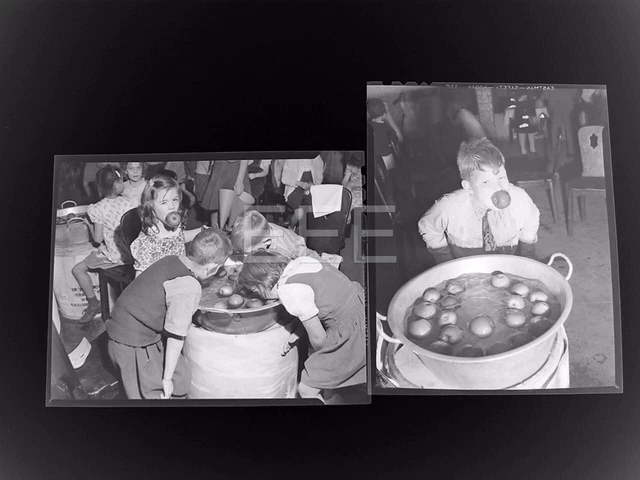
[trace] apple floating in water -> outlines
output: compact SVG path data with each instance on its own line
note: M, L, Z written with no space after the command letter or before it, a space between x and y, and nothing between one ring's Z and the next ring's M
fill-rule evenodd
M464 331L458 327L454 325L448 325L442 329L439 339L448 343L452 345L459 343L462 339Z
M441 299L441 295L440 291L434 288L429 288L424 291L424 292L422 296L422 299L426 302L434 303Z
M532 314L537 315L544 315L548 313L550 309L550 307L548 303L542 301L534 304L531 309Z
M408 330L411 335L418 338L422 338L426 336L430 333L432 329L432 325L428 320L424 319L419 319L410 323Z
M213 306L214 309L225 310L227 310L227 305L226 301L222 301L215 303Z
M247 300L245 307L246 308L257 308L263 306L263 302L260 299L255 298Z
M510 346L507 344L502 342L498 342L493 345L487 350L487 355L495 355L506 352L506 351L510 350Z
M225 268L221 268L217 271L219 272L216 272L215 277L220 278L222 278L226 276L228 272L227 271Z
M450 283L449 283L447 287L447 291L451 294L453 295L457 295L463 292L464 292L465 288L463 284L460 282L454 281Z
M510 280L503 272L497 271L492 273L491 282L492 285L496 288L505 288L510 284Z
M441 341L436 341L429 345L428 350L432 351L432 352L444 355L451 355L452 351L452 347L447 342Z
M227 302L230 308L236 309L240 307L244 304L244 298L241 296L237 294L233 294L228 298Z
M524 313L518 309L512 308L507 310L505 313L505 321L506 325L512 328L518 328L524 325L526 321L526 317Z
M447 295L440 301L440 305L444 308L447 309L451 309L456 307L460 305L461 302L459 298L454 295Z
M529 331L533 336L538 337L544 333L551 328L553 324L550 320L543 316L535 316L530 319Z
M518 348L528 343L533 340L533 337L527 333L523 332L519 332L509 337L509 343L512 349Z
M453 311L444 311L440 316L438 320L438 325L442 327L442 326L451 325L456 325L458 321L458 317L456 313Z
M490 336L493 332L495 325L492 319L485 315L481 315L476 317L470 322L469 327L470 331L475 335L480 338L486 338Z
M511 289L512 293L525 297L528 295L530 290L528 286L522 283L516 283Z
M424 319L428 319L434 316L437 312L437 307L431 303L423 302L418 304L413 308L413 312L416 316Z
M506 302L506 305L511 309L516 309L521 310L525 308L525 302L524 298L518 295L511 295L507 298Z
M499 209L503 209L508 207L511 203L511 199L509 194L506 190L501 190L496 192L491 196L491 200L494 205Z
M182 217L179 212L171 212L166 216L165 221L165 223L171 227L176 227L181 224L182 220Z
M548 302L549 297L548 296L545 292L541 291L532 291L529 296L529 300L532 302Z
M484 356L484 351L479 347L470 345L466 345L458 352L458 356L463 357L479 357Z
M228 284L224 284L219 288L218 293L222 296L226 297L230 297L233 293L234 289L232 285Z

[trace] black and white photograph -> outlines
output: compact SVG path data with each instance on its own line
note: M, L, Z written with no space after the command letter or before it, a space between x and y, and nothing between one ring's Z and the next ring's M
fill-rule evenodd
M325 404L370 404L367 379L368 339L362 235L364 151L302 151L298 152L259 152L101 155L59 155L55 157L52 244L50 341L47 397L49 406L155 404L169 399L168 405L217 404Z
M368 165L375 185L368 189L373 202L367 202L372 260L369 266L374 287L376 325L374 393L405 394L458 391L622 393L621 342L612 170L606 86L596 85L476 84L465 83L413 84L401 85L367 85Z

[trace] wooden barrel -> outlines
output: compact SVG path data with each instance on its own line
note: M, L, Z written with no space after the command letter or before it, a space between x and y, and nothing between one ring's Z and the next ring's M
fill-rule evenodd
M73 267L79 262L87 257L94 249L91 243L87 242L82 244L66 246L56 245L55 247L53 289L55 297L58 304L59 312L62 317L73 320L79 320L88 304L86 297L80 286L72 273ZM100 299L99 290L99 278L97 273L89 272L97 298ZM110 291L109 300L111 310L113 306L113 298L115 298L112 291Z
M278 323L265 331L243 335L231 335L209 331L193 326L185 339L184 353L192 372L191 386L188 394L188 398L215 399L296 398L299 357L297 345L290 349L289 342L294 342L298 335L297 328L303 328L299 322L290 322L284 325Z

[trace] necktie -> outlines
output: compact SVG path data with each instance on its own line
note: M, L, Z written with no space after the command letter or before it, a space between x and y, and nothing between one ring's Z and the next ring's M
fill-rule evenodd
M482 219L483 242L483 246L485 251L494 251L496 248L496 244L495 239L492 233L488 220L488 216L489 210L487 210L484 215Z

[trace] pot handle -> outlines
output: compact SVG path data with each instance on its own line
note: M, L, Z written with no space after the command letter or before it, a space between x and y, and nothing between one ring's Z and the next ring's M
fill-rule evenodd
M572 263L569 258L565 255L561 253L554 253L550 258L547 264L547 265L551 266L556 257L560 257L564 259L567 263L569 268L569 270L565 278L567 281L571 278L573 271L573 267Z
M74 217L66 221L67 225L74 223L84 223L84 219L81 217Z
M77 205L78 204L74 201L72 200L68 200L61 203L60 208L61 209L68 208L64 206L68 203L72 204L73 207L76 207Z
M382 358L382 346L384 341L391 343L401 344L402 342L385 334L383 330L382 321L386 321L386 317L376 312L376 328L378 335L377 345L376 352L376 368L379 373L388 381L397 388L401 387L394 380L384 373L384 368Z

